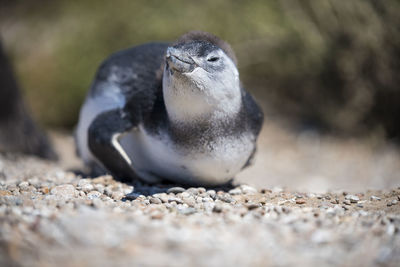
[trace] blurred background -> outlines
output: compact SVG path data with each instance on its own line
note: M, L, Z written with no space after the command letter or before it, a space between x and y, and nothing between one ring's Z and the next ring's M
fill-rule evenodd
M79 109L99 64L113 52L149 41L173 41L188 30L201 30L211 32L229 42L237 54L241 78L247 89L253 93L264 110L267 123L260 142L262 155L257 173L265 171L268 166L277 171L268 174L270 181L282 181L281 175L291 177L304 167L304 159L311 157L305 176L320 181L322 176L339 177L345 182L354 176L373 177L374 181L389 180L384 186L399 184L400 162L396 143L400 134L400 0L375 1L371 0L266 1L262 0L244 1L213 0L197 1L156 1L148 0L126 1L2 0L0 6L0 37L6 52L13 65L17 79L33 116L41 125L50 129L72 130L77 121ZM341 162L335 172L310 174L314 169ZM355 173L350 175L349 168L356 168ZM292 164L299 166L288 172ZM379 162L389 154L385 163Z

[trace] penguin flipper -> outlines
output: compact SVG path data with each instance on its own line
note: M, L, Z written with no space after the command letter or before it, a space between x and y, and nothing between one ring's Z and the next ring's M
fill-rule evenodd
M131 161L122 147L119 142L119 139L128 131L135 127L130 118L126 116L124 112L120 109L114 109L102 113L95 118L88 130L88 145L91 152L114 177L125 182L129 182L138 177L131 165Z

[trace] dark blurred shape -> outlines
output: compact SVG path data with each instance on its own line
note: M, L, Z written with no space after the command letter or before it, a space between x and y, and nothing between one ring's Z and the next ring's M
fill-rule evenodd
M34 122L22 99L22 97L13 74L11 66L3 50L1 42L0 43L0 152L7 152L31 154L36 155L43 158L55 160L57 157L50 144L45 134Z

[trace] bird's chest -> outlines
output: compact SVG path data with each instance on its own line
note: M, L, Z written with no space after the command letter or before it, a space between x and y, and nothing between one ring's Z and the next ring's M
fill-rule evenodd
M236 135L210 136L209 135L199 136L195 139L191 140L190 135L179 137L171 135L167 133L149 134L144 128L140 127L124 137L122 144L132 160L133 167L138 173L143 172L150 172L155 175L160 177L164 177L177 182L193 183L200 182L204 184L218 184L229 181L246 163L254 148L254 138L249 134L244 133Z

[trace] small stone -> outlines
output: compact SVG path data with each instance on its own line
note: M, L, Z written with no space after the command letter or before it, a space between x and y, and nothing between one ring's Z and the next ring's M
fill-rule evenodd
M181 214L185 215L189 215L193 214L197 212L195 208L189 207L188 208L180 209L177 211Z
M87 198L90 199L99 198L102 194L100 192L96 191L91 191L87 194Z
M213 212L217 213L221 213L223 209L222 206L223 205L217 204L216 204L213 209Z
M347 205L351 205L351 202L349 200L345 200L344 199L343 204Z
M209 197L204 197L203 199L202 197L202 202L206 202L204 203L209 202L213 202L213 199Z
M242 192L245 194L253 194L257 193L257 190L255 188L248 185L241 185L240 187Z
M122 192L118 191L114 191L111 196L113 199L117 200L121 200L124 196L124 194Z
M207 190L203 187L199 187L198 190L199 193L202 194L200 193L205 193L206 191Z
M239 188L236 188L229 190L229 194L232 195L238 195L242 194L242 190Z
M381 200L381 198L376 196L371 196L369 199L373 201L377 201Z
M360 203L356 205L357 207L362 208L364 207L363 204Z
M264 205L268 202L266 198L265 197L261 197L258 201L261 205Z
M55 187L51 189L51 194L57 196L65 198L73 198L75 195L75 189L73 185L69 184L63 184L65 185L60 185Z
M124 195L128 194L133 191L134 187L133 189L133 186L126 186L128 187L124 187L122 190Z
M296 204L304 204L307 202L303 199L297 199L296 202Z
M44 194L48 194L50 190L49 189L47 186L42 187L40 188L40 192L42 192Z
M157 197L158 198L164 203L168 203L169 196L165 193L160 193L158 194L154 194L153 197Z
M187 198L191 196L190 194L186 192L182 192L180 196L180 197L185 198Z
M95 190L96 190L102 194L104 194L105 187L101 184L95 184L94 186Z
M86 184L85 184L81 187L84 192L87 193L94 190L94 186L92 184L88 183Z
M185 191L192 195L198 195L199 193L198 189L196 188L190 187L192 188L190 188Z
M220 195L219 194L218 199L224 202L230 203L234 202L234 199L228 194L222 194L224 195Z
M355 195L351 195L349 194L345 196L345 199L350 201L352 203L356 203L361 199L357 196Z
M80 179L78 182L77 186L82 188L83 186L90 183L90 180L88 179Z
M21 189L19 190L27 191L29 188L29 183L25 181L24 181L20 183L19 182L18 187Z
M264 189L262 189L259 191L263 194L272 193L272 190L263 188Z
M215 199L216 195L216 191L214 190L209 190L205 192L212 198Z
M196 199L195 201L194 197L190 196L192 197L184 198L183 197L183 202L187 204L188 206L193 207L194 207L196 203Z
M150 203L155 204L162 204L162 202L159 198L153 197L149 199Z
M260 205L255 203L247 203L246 206L248 210L252 210L260 207Z
M168 195L170 193L176 194L180 193L185 192L185 189L181 187L172 187L168 189L167 191Z
M169 197L168 200L169 203L174 202L179 203L177 204L182 204L183 202L180 198L174 197Z

